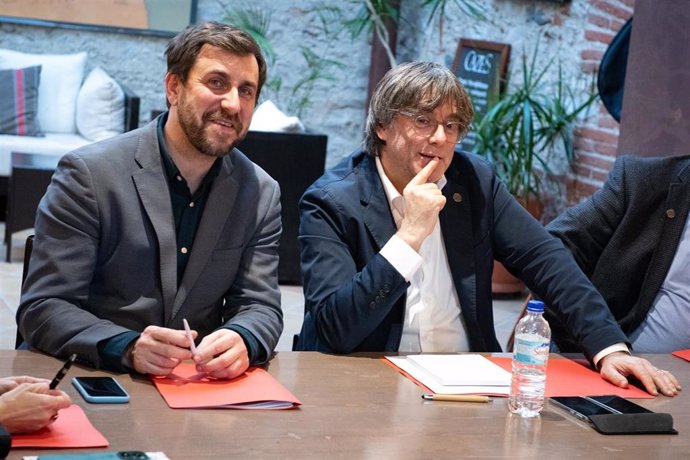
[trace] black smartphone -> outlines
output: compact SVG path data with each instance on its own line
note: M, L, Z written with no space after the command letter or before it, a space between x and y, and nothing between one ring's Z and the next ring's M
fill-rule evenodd
M591 400L586 399L583 397L551 397L550 400L557 405L576 417L584 421L589 422L589 415L610 414L613 412L603 406Z
M86 401L93 403L125 403L129 401L129 395L121 385L113 377L73 377L72 383Z
M142 451L119 451L115 452L84 453L64 454L56 454L40 455L37 460L124 460L122 459L131 460L149 460L152 458Z
M638 413L653 412L645 408L623 398L616 396L608 396L576 397L551 397L550 400L581 420L589 421L589 416L594 415L609 414L632 413Z
M613 395L607 395L605 396L590 396L588 398L593 400L619 412L624 414L639 413L651 413L652 411L641 406L631 401L621 397Z

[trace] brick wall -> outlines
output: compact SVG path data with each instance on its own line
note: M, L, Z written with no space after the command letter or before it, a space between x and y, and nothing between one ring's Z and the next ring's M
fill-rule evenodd
M575 141L576 161L572 173L567 179L568 200L570 204L576 203L587 197L601 187L613 165L617 152L619 125L608 113L600 101L585 124L577 129ZM587 46L580 52L581 68L585 74L596 74L599 63L608 45L618 31L632 14L634 7L634 0L591 0L591 7L587 17L583 38Z

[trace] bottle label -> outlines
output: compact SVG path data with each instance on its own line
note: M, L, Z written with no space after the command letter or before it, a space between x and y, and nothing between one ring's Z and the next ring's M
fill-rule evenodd
M532 340L518 336L516 337L515 358L519 363L534 365L546 365L549 354L549 342L542 340Z

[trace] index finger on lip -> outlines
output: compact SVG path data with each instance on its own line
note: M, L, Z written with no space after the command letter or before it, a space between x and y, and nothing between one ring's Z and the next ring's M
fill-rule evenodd
M440 161L438 157L433 157L425 167L420 170L417 174L409 183L416 185L420 185L428 182L428 180L431 175Z

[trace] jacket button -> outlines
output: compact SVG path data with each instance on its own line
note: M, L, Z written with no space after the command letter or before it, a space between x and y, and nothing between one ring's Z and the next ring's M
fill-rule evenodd
M463 198L461 194L456 192L457 193L454 193L452 197L454 201L454 202L459 203L461 202Z
M672 208L666 210L666 216L670 219L674 219L676 214L675 210Z
M376 308L376 303L377 302L373 301L370 303L370 307L372 310Z

